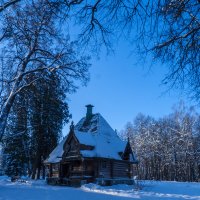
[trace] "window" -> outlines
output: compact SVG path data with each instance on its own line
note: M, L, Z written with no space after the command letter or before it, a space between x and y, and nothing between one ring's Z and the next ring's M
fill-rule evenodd
M57 164L53 164L52 167L52 171L58 171L59 169L59 165Z
M107 168L107 162L106 161L102 161L102 168Z

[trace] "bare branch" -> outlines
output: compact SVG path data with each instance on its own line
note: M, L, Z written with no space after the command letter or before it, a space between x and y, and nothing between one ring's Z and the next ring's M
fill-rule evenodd
M2 5L0 5L0 13L6 9L7 8L11 6L12 5L17 4L15 3L22 1L20 0L11 0L7 2Z

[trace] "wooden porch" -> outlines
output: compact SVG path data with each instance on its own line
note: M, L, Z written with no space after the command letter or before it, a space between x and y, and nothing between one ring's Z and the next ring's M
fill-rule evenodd
M79 187L83 184L90 183L92 182L101 185L125 184L134 184L133 177L133 165L126 161L116 161L109 159L69 159L71 160L65 159L56 166L52 165L51 170L52 174L47 179L47 184L58 185L63 185ZM54 175L57 174L57 176Z
M64 161L61 163L60 164L60 178L71 178L69 179L78 178L82 178L86 177L87 178L94 177L95 171L93 163L91 160L71 160L69 161Z

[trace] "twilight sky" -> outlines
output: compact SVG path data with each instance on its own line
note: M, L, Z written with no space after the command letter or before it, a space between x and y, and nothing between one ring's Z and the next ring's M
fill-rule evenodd
M85 115L86 111L85 105L90 104L94 105L93 112L95 113L99 112L106 119L113 129L122 130L127 122L133 120L138 113L142 113L148 115L158 118L168 114L171 112L172 106L182 100L184 100L188 106L188 102L184 96L178 91L170 91L170 93L164 94L163 93L167 88L160 84L163 77L166 72L163 66L156 64L149 70L148 66L135 65L137 61L135 57L130 55L131 48L125 42L121 42L117 47L114 55L105 56L107 55L100 56L99 60L93 58L91 70L90 68L91 79L87 87L80 88L77 93L69 95L69 107L72 114L73 120L76 123ZM69 132L68 125L63 129L63 134L65 135Z

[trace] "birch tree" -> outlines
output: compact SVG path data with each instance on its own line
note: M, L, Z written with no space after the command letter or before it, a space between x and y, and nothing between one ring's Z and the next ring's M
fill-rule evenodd
M199 127L199 116L193 108L188 108L181 102L170 115L161 118L156 120L150 117L139 114L131 125L130 122L125 128L124 132L125 136L131 137L132 144L132 148L135 150L137 158L139 159L139 167L138 165L139 173L139 178L144 179L149 179L177 181L199 181L200 171L200 161L199 134L200 136Z

